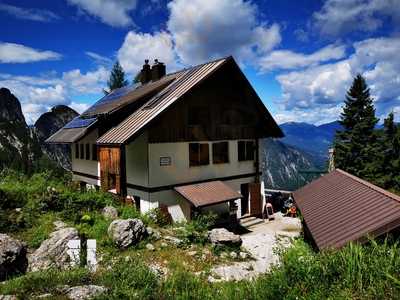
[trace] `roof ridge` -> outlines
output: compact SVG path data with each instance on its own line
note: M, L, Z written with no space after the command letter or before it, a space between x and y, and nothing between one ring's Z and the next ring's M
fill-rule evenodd
M213 63L224 60L228 59L232 57L232 55L228 55L230 56L227 56L216 59L209 61L196 65L187 67L174 72L168 73L167 72L166 76L170 75L174 75L174 74L187 71L191 69L197 68L203 66L207 64Z
M387 190L382 188L356 176L349 173L341 169L338 168L334 170L337 171L346 176L354 180L375 191L393 199L394 200L400 203L400 196L393 193Z

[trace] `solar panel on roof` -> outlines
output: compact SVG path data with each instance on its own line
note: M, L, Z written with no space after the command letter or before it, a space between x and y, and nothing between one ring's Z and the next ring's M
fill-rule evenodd
M78 128L87 127L94 123L97 119L98 118L89 118L85 119L80 117L76 117L64 126L65 130L66 129Z

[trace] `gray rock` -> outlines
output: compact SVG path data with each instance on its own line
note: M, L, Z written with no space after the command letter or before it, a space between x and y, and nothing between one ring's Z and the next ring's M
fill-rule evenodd
M148 265L150 271L154 274L159 278L165 278L168 273L168 268L164 267L159 264L155 263Z
M147 243L149 244L146 244L146 249L150 251L154 251L155 249L155 248L151 243Z
M4 280L10 275L21 273L25 273L28 265L26 245L23 243L5 234L0 234L0 281Z
M189 251L187 254L190 256L195 256L197 253L197 251L193 250L195 251Z
M0 300L17 300L17 297L14 295L0 295Z
M72 300L76 300L91 299L100 295L106 292L107 290L106 288L102 286L92 285L86 285L84 286L78 286L72 287L67 290L66 291L66 297Z
M110 237L119 248L124 249L132 245L136 244L142 240L146 234L146 229L143 223L140 219L131 219L123 220L119 219L113 221L110 225L108 229L108 234Z
M53 297L53 295L49 293L45 293L47 294L43 294L35 297L34 299L44 299Z
M224 228L216 228L208 232L208 238L211 243L216 246L222 246L226 245L231 246L240 246L242 242L242 240L240 236L233 233Z
M118 216L118 212L116 208L112 206L107 206L103 208L102 213L103 216L108 219L116 219Z
M227 258L228 256L229 255L225 252L221 252L223 253L220 253L220 257L223 259Z
M232 259L236 259L238 255L237 254L237 253L233 251L232 252L231 251L229 255Z
M153 229L153 228L148 226L146 229L148 235L154 240L159 240L161 237L161 233L157 230Z
M161 248L167 248L168 246L168 244L164 242L163 241L160 245Z
M245 252L241 252L240 251L239 256L241 259L245 259L248 258L248 254Z
M164 239L169 242L177 246L181 246L183 243L184 242L180 239L175 237L169 236L165 236Z
M28 257L29 261L29 271L36 271L43 270L47 269L51 267L56 267L62 269L66 269L70 267L70 257L67 252L68 248L67 244L70 240L79 239L78 232L75 228L69 227L61 229L50 234L50 238L42 242L41 246L32 254Z
M68 225L62 221L58 220L56 221L54 221L53 224L55 228L56 232L57 231L64 228L68 227Z

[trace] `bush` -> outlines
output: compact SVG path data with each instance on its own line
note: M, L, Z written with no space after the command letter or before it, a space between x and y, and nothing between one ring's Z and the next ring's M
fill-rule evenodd
M201 214L197 216L190 221L183 224L185 225L178 230L178 236L182 239L187 243L196 243L204 245L207 241L208 237L208 230L215 225L215 220L216 222L217 216L211 212L207 214Z

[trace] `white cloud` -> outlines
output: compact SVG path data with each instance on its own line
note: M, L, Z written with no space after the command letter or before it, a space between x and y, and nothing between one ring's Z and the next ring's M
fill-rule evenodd
M157 32L153 34L145 33L138 33L131 31L126 36L123 45L119 50L117 56L124 70L134 76L140 71L145 59L158 59L160 61L165 63L169 71L177 69L176 58L173 48L173 43L170 35L166 32Z
M236 0L193 0L189 2L184 0L172 0L168 5L170 14L167 26L175 45L175 49L182 63L192 65L206 61L214 58L218 58L229 55L234 55L240 62L251 61L253 57L260 53L264 53L270 50L280 43L281 39L279 26L275 23L270 27L258 21L257 16L257 6L250 1Z
M23 8L7 4L1 3L0 4L0 11L6 12L10 15L14 16L15 18L20 19L35 21L44 22L49 22L54 21L60 19L60 17L56 14L48 10L32 8Z
M265 56L260 58L259 63L261 71L269 71L277 69L293 69L316 65L326 61L335 60L343 58L346 54L346 49L344 45L337 46L333 45L329 45L311 54L306 54L298 53L288 50L276 50Z
M90 105L86 103L81 103L73 102L71 103L70 103L69 107L73 109L79 113L80 114L87 110L90 106Z
M47 60L56 60L61 59L62 55L58 53L51 51L44 51L28 47L20 44L0 42L0 63L23 63L40 61Z
M86 51L85 54L94 60L96 64L101 65L111 65L112 61L111 59L105 56L103 56L97 53L89 51Z
M20 100L22 109L28 124L33 124L40 115L45 112L50 110L53 106L62 104L67 105L80 112L84 111L89 106L78 99L84 95L102 95L102 90L105 86L108 77L108 73L105 68L100 66L96 70L83 73L79 69L65 72L60 76L52 73L41 76L14 76L10 74L0 73L0 87L6 87Z
M281 85L283 97L279 103L281 107L280 115L282 120L285 114L299 120L307 121L316 120L324 120L331 121L331 115L325 111L334 111L343 104L346 92L350 86L355 75L360 72L366 79L374 99L378 115L386 114L392 109L400 106L400 63L396 57L400 51L400 38L378 38L365 40L353 44L354 53L347 58L337 62L317 66L313 66L301 71L295 71L277 76L277 80ZM303 112L303 115L298 112Z
M119 27L124 27L134 24L129 14L133 10L135 9L137 4L137 0L68 0L69 3L77 6L81 9L89 14L97 17L104 23L112 26Z
M322 35L333 36L338 36L353 31L360 31L369 32L374 31L383 25L383 17L390 17L394 22L394 24L400 24L400 6L398 0L327 0L324 4L320 11L314 13L313 16L314 26L319 30Z

